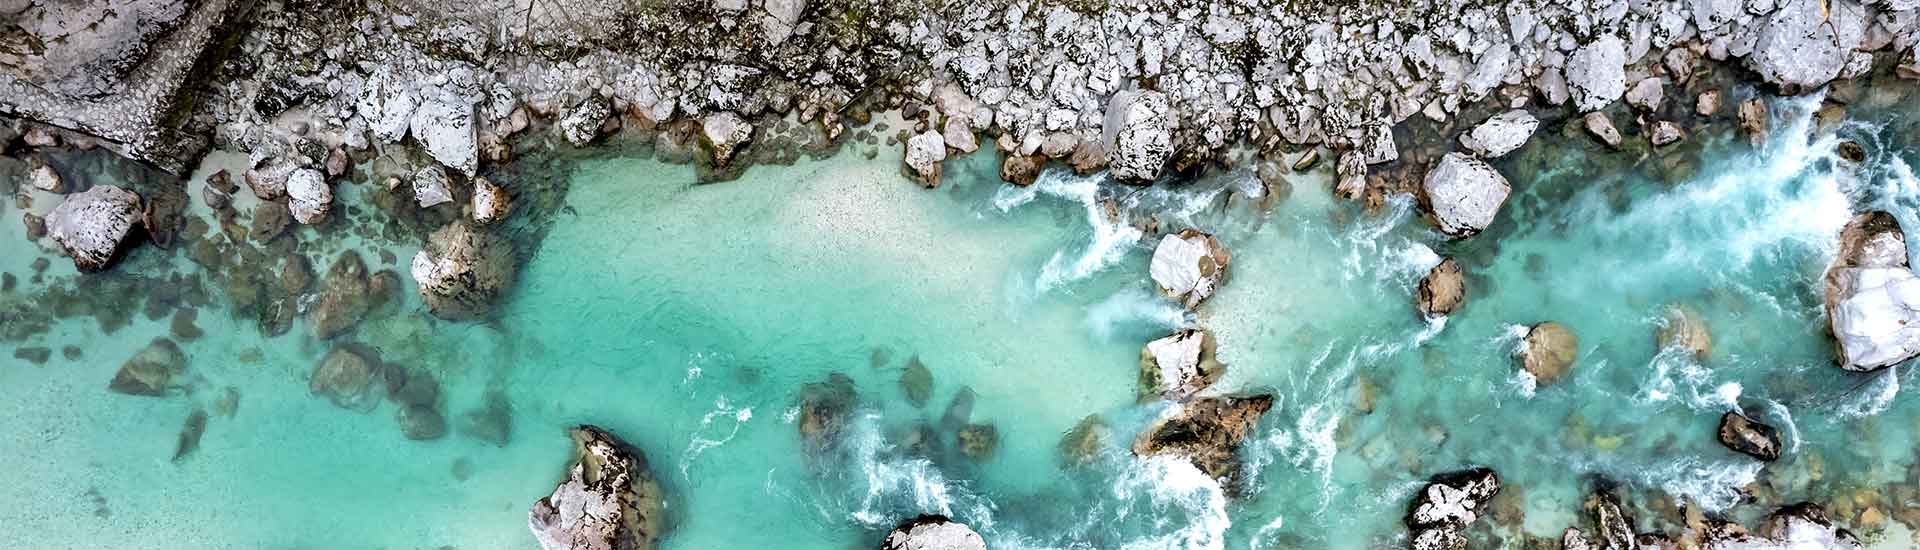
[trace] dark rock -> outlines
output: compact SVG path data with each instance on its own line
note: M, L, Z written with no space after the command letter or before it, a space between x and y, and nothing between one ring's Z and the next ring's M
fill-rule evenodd
M495 390L485 393L482 406L462 413L459 431L466 436L503 447L510 442L512 421L512 406L506 395L502 391Z
M962 428L957 434L957 438L961 452L969 458L977 461L989 458L997 447L997 430L992 424L971 424Z
M296 296L301 294L311 287L315 275L308 260L304 255L293 254L283 257L279 279L282 293L289 296Z
M404 374L404 378L397 384L390 384L390 398L398 404L410 406L435 406L438 402L440 395L440 386L437 381L430 373L423 370L416 370L412 372ZM403 373L405 369L394 369Z
M857 400L857 395L851 379L842 373L832 373L826 381L807 384L801 388L800 411L797 428L808 451L815 454L834 448L847 424Z
M648 462L643 453L598 427L583 424L571 431L576 450L576 458L568 469L568 475L549 496L540 499L531 507L529 525L542 550L653 550L669 532L665 509L664 491L648 469Z
M1173 454L1187 459L1208 475L1230 486L1237 477L1239 465L1234 456L1239 444L1250 434L1258 418L1272 406L1272 396L1261 395L1248 397L1216 397L1197 399L1184 405L1177 414L1157 421L1142 432L1134 442L1132 451L1137 455Z
M233 181L229 174L226 170L222 169L215 172L209 175L206 182L208 188L217 190L223 194L230 195L238 191L239 187L238 183Z
M23 212L22 218L25 229L25 235L28 240L37 240L47 235L47 228L45 219L30 212Z
M931 371L915 356L910 358L900 375L900 384L905 395L916 406L924 406L930 397L933 381Z
M208 417L207 412L201 409L195 409L189 415L185 421L177 439L175 452L170 460L175 463L180 462L197 450L207 425Z
M881 550L987 550L987 546L982 538L966 525L954 522L945 516L931 515L922 515L899 525L887 535L880 545Z
M1085 465L1097 461L1101 455L1108 428L1098 415L1088 415L1065 434L1059 444L1059 450L1062 460L1069 465Z
M249 236L257 243L267 243L280 236L293 221L290 210L282 203L270 201L262 201L257 204L253 210L249 232Z
M147 186L146 199L142 212L142 219L152 243L163 249L171 249L185 225L189 200L185 189L178 182Z
M370 308L369 299L369 282L367 268L357 252L348 251L341 254L330 267L321 285L317 298L308 308L306 318L316 337L324 340L346 332L360 323Z
M940 428L947 430L958 430L968 423L977 397L974 391L969 387L962 387L954 396L945 410L940 422Z
M315 366L310 378L310 391L315 395L326 397L337 406L352 410L363 411L371 410L379 402L379 395L371 390L373 383L377 358L366 355L369 351L346 346L335 347Z
M396 420L400 425L403 435L408 439L417 441L438 439L444 436L446 431L446 424L442 415L431 406L415 404L401 407L396 411Z
M1867 156L1866 151L1859 143L1852 141L1842 141L1836 147L1836 154L1842 158L1848 161L1857 163L1866 161Z
M128 395L163 396L172 388L173 378L187 368L187 358L173 341L160 337L123 364L109 385L111 391Z
M172 316L170 334L175 338L182 341L194 341L203 335L203 331L196 325L197 310L189 308L181 308Z
M69 361L77 361L83 357L83 350L77 346L71 345L67 345L62 348L62 356Z
M1768 425L1751 419L1734 411L1729 411L1723 415L1718 430L1719 441L1729 449L1766 461L1773 461L1780 458L1782 450L1777 430Z
M37 365L44 365L51 357L51 349L43 346L36 346L32 347L21 347L16 349L13 353L13 357Z
M1432 268L1419 284L1416 293L1416 306L1423 315L1431 317L1449 315L1460 307L1466 296L1466 278L1458 263L1453 258L1446 258L1439 264Z

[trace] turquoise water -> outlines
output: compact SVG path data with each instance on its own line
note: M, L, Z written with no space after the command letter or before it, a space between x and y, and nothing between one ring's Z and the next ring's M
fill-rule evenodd
M1591 478L1625 482L1630 503L1658 512L1683 499L1744 519L1782 504L1909 482L1920 409L1902 396L1906 367L1860 376L1831 367L1817 283L1839 228L1858 208L1890 208L1911 228L1920 187L1902 159L1903 128L1864 111L1832 132L1810 127L1810 100L1775 102L1775 140L1763 150L1701 132L1691 175L1669 184L1645 162L1548 132L1500 166L1516 193L1486 234L1454 243L1432 232L1405 198L1374 211L1330 197L1328 172L1287 175L1291 188L1265 195L1248 172L1143 190L1055 171L1030 188L1003 187L988 152L950 162L944 187L930 192L904 181L891 147L867 160L861 147L790 167L756 167L736 182L695 186L692 170L647 159L620 145L533 161L497 176L521 201L508 228L524 259L516 289L489 323L448 323L429 316L404 277L405 299L343 337L377 347L385 360L435 374L451 424L496 392L512 403L512 439L502 447L457 432L423 443L402 438L390 403L361 414L309 394L307 374L327 349L299 320L286 336L263 337L252 318L233 320L220 289L197 317L207 336L185 343L192 393L156 399L105 392L118 364L170 327L140 314L110 332L93 317L70 317L25 342L0 344L1 358L22 346L51 346L52 361L0 368L1 468L0 545L19 548L532 548L525 509L554 486L568 457L565 426L595 422L642 448L670 496L671 548L866 548L897 521L925 512L948 514L979 529L993 548L1368 548L1404 546L1397 522L1422 478L1471 465L1495 467L1509 483L1492 517L1469 532L1486 547L1514 546L1574 524ZM1277 402L1240 454L1251 476L1237 498L1179 460L1131 457L1127 442L1166 406L1136 401L1138 351L1146 341L1185 325L1215 330L1229 373L1209 393L1272 392ZM1216 233L1235 253L1227 284L1192 316L1154 295L1146 270L1153 239L1104 215L1103 198L1167 231L1193 226ZM420 243L407 224L370 205L322 231L301 227L299 249L321 274L339 250L361 249L373 269L401 269ZM143 249L89 283L57 257L40 284L27 280L40 251L10 222L0 232L0 270L22 279L3 304L49 300L44 289L201 269L183 257ZM838 372L854 381L860 405L837 453L808 456L795 426L800 389ZM1582 338L1572 375L1537 389L1509 357L1522 325L1556 319ZM1764 468L1712 439L1718 416L1731 406L1782 428L1788 457ZM1419 318L1411 288L1443 254L1460 259L1470 277L1468 304L1444 323ZM1702 312L1715 345L1705 361L1656 346L1653 333L1673 303ZM975 396L968 422L995 425L999 444L984 461L960 454L947 405L962 392ZM1062 436L1091 414L1108 426L1103 455L1089 466L1066 466L1057 448ZM175 463L176 434L194 408L214 408L230 387L241 397L235 414L212 418L196 452ZM934 373L930 400L917 406L901 390L900 375L913 357ZM1862 140L1875 156L1856 167L1830 153L1839 138ZM339 185L343 204L369 204L378 192L363 184ZM1642 513L1642 531L1676 530L1677 514ZM193 196L207 173L245 160L217 154L195 173ZM919 425L939 435L931 448L909 448Z

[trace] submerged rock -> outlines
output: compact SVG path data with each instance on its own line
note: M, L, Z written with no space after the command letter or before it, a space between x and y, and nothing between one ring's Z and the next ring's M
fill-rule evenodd
M1493 470L1480 468L1445 474L1432 478L1423 490L1415 494L1403 522L1410 531L1409 544L1413 550L1460 550L1465 548L1467 542L1460 532L1486 512L1487 505L1501 490L1501 480Z
M1234 459L1238 446L1251 432L1255 423L1272 405L1272 396L1261 395L1245 397L1215 397L1198 399L1184 404L1169 416L1159 419L1142 432L1133 443L1132 450L1138 456L1171 454L1188 460L1209 476L1229 487L1238 477L1239 463Z
M369 279L367 269L361 257L357 252L350 250L342 253L328 269L315 300L306 312L306 319L316 337L323 340L342 334L359 324L369 310Z
M971 424L962 428L956 435L962 454L969 458L977 461L989 458L997 447L998 439L997 429L992 424Z
M141 212L140 198L137 194L112 185L99 185L80 193L69 195L47 215L45 222L48 234L71 258L76 269L84 272L101 271L113 259Z
M1462 146L1486 158L1495 158L1503 156L1521 147L1537 129L1539 122L1534 116L1522 109L1515 109L1493 116L1459 137Z
M407 439L418 441L439 439L444 436L446 429L444 417L433 406L418 404L399 407L396 411L396 421L400 426L403 434Z
M933 381L931 372L916 356L909 359L901 372L900 379L900 384L904 394L915 406L924 406L930 397Z
M1159 176L1173 152L1171 129L1172 125L1169 101L1164 93L1157 91L1128 90L1114 94L1109 101L1103 133L1109 154L1108 161L1111 174L1117 180L1135 182L1151 181Z
M45 164L41 164L31 171L29 178L32 187L51 193L63 193L67 190L65 183L53 166Z
M1092 463L1100 458L1109 429L1097 414L1090 414L1084 418L1064 435L1057 446L1062 460L1069 465L1083 465Z
M1466 298L1466 280L1464 274L1457 261L1452 258L1446 258L1430 270L1420 281L1416 290L1416 306L1423 315L1429 317L1449 315L1458 309Z
M504 292L511 287L515 274L515 259L513 246L509 241L461 222L456 222L433 232L424 248L413 258L410 272L418 287L420 296L434 315L447 320L468 320L485 316Z
M935 515L922 515L901 524L888 534L881 544L881 550L986 550L987 546L981 537L966 525L953 522L947 517Z
M257 243L262 244L270 242L281 235L292 222L292 217L288 207L278 202L270 201L262 201L255 206L252 212L249 229L249 237Z
M372 391L375 367L379 359L365 356L364 352L343 346L333 348L314 368L310 377L310 391L315 395L324 396L341 408L365 412L377 405L381 397L379 392Z
M1422 185L1430 218L1443 234L1457 238L1469 237L1478 233L1491 224L1511 190L1506 179L1487 163L1460 153L1448 153L1427 174Z
M1920 354L1920 280L1910 271L1903 233L1896 219L1886 212L1876 211L1858 215L1840 232L1838 253L1824 275L1826 306L1841 368L1854 371L1870 371L1899 363Z
M1689 307L1676 305L1667 308L1662 323L1656 333L1656 342L1662 348L1679 348L1689 352L1698 360L1704 360L1710 355L1712 348L1712 336L1704 320L1698 312Z
M1142 396L1162 397L1176 401L1185 400L1207 387L1224 375L1226 368L1215 356L1216 344L1212 335L1204 330L1187 329L1148 343L1141 352L1139 386Z
M1780 458L1782 450L1777 430L1768 425L1751 419L1737 412L1729 411L1723 415L1718 430L1718 439L1726 448L1766 461L1773 461Z
M1150 274L1164 294L1180 302L1189 309L1194 308L1216 291L1223 280L1232 255L1213 235L1186 228L1177 234L1164 236L1151 258Z
M127 395L164 396L174 387L173 379L187 368L187 358L173 341L163 338L157 338L123 364L108 386L110 391Z
M795 425L809 454L818 454L835 447L847 425L857 399L857 395L851 379L842 373L832 373L826 381L806 384L801 390L798 420Z
M1523 368L1542 386L1555 382L1569 371L1577 356L1579 339L1571 330L1557 322L1548 321L1534 325L1528 330L1520 356Z
M943 136L937 132L930 130L908 138L904 162L910 173L927 188L939 187L941 178L941 164L946 157L946 147Z
M512 423L512 405L504 392L494 390L486 393L481 406L463 413L460 420L459 431L469 437L503 447L510 442Z
M1635 550L1639 548L1632 518L1628 516L1618 500L1608 490L1602 489L1597 491L1586 500L1584 504L1594 527L1594 544L1600 548L1611 550Z
M598 427L582 425L571 430L576 456L566 475L550 495L536 502L529 511L529 527L543 550L652 550L667 533L664 492L648 468L648 461L642 452Z
M209 417L208 413L202 409L195 409L187 417L177 438L175 450L171 458L171 462L178 463L188 457L197 449L205 431Z

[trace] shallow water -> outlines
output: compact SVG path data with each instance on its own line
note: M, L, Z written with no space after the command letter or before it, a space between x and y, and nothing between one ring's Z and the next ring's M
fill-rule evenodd
M343 337L378 347L385 359L436 374L451 421L498 391L512 403L512 441L501 447L458 433L427 443L402 439L391 404L360 414L308 394L308 372L326 349L299 320L286 336L263 338L252 319L231 319L221 289L198 316L206 337L183 343L195 392L161 399L104 392L118 365L169 327L139 314L110 332L92 316L68 317L26 342L0 344L0 358L23 346L51 346L52 361L0 368L3 443L0 544L10 547L334 548L532 548L525 509L552 488L567 460L566 426L595 422L642 448L669 493L674 528L666 548L865 548L895 523L920 513L943 513L975 526L995 548L1373 548L1405 545L1397 522L1422 478L1471 465L1495 467L1509 483L1493 516L1470 533L1490 548L1550 536L1579 521L1580 501L1596 477L1625 483L1629 501L1653 510L1681 500L1744 519L1782 504L1909 482L1920 408L1901 396L1908 367L1859 376L1831 367L1817 283L1840 225L1862 207L1890 208L1911 228L1920 188L1901 156L1902 131L1866 112L1834 133L1812 129L1809 100L1775 102L1774 142L1760 150L1702 133L1697 172L1671 185L1584 141L1543 134L1501 165L1516 193L1485 235L1453 243L1432 232L1405 198L1373 212L1329 196L1327 172L1288 175L1292 189L1266 198L1248 173L1142 190L1053 170L1031 188L1003 187L988 152L950 162L944 187L926 192L900 177L896 150L752 169L738 182L695 186L693 171L606 148L535 166L564 189L563 204L523 206L510 230L524 257L519 283L493 322L456 324L431 318L405 280L404 303ZM1241 454L1250 475L1236 497L1182 461L1131 457L1126 442L1167 406L1136 401L1137 354L1144 342L1183 325L1215 330L1229 373L1210 393L1274 393L1277 402ZM1155 295L1146 273L1153 238L1103 215L1103 198L1170 231L1193 226L1216 233L1235 252L1228 283L1193 316ZM808 457L794 425L800 388L837 372L853 379L861 405L839 452ZM1556 319L1582 338L1572 375L1537 389L1510 357L1520 326ZM77 284L71 267L6 224L0 234L0 270L22 279L2 300L46 300L46 286ZM1470 276L1467 306L1445 322L1421 320L1410 301L1414 284L1444 255L1459 258ZM1735 407L1783 429L1789 456L1764 468L1712 439L1720 413ZM358 247L378 270L377 246L409 259L419 241L301 228L301 249L320 274L338 251ZM1673 303L1701 311L1713 331L1714 351L1704 362L1655 346L1654 332ZM960 455L947 405L963 391L975 396L968 422L995 425L1000 444L984 462ZM1056 446L1088 414L1109 426L1104 456L1089 467L1064 466ZM173 462L176 435L192 410L212 406L230 386L242 396L236 414L212 418L195 454ZM181 257L139 251L102 279L201 269ZM933 372L932 399L916 406L898 382L911 357ZM1841 136L1873 144L1865 167L1851 166L1830 153ZM940 436L931 450L909 452L906 436L923 423ZM511 172L497 178L524 201L537 183ZM244 160L216 155L195 175L194 198L207 172ZM37 257L56 259L39 284L28 280ZM1643 532L1672 527L1656 514L1641 514ZM372 192L340 184L344 204ZM1767 488L1748 505L1738 495L1758 482Z

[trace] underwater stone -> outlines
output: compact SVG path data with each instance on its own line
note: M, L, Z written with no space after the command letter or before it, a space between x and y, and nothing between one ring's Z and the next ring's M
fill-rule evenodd
M802 386L799 406L800 412L796 427L807 450L815 454L831 449L836 445L857 400L857 395L851 379L842 373L832 373L825 382L810 383Z
M943 429L956 430L964 426L969 422L977 397L973 389L969 386L962 388L953 396L945 410L940 421L940 425Z
M1650 125L1648 133L1650 141L1656 148L1679 142L1685 137L1685 132L1674 122L1662 120L1654 122Z
M13 353L13 357L37 365L44 365L51 357L51 349L43 346L37 346L33 347L21 347L16 349Z
M1466 279L1457 261L1452 258L1446 258L1428 272L1419 282L1416 292L1416 307L1423 315L1429 317L1449 315L1457 310L1466 298Z
M1142 396L1163 397L1170 400L1183 401L1209 386L1225 374L1226 368L1215 356L1216 344L1212 335L1205 330L1187 329L1148 343L1142 350L1140 361L1139 390Z
M315 337L324 340L346 332L360 323L370 308L369 299L369 281L367 269L359 253L350 250L342 253L329 268L315 300L306 312L306 320L313 330Z
M1519 356L1523 367L1542 386L1549 385L1565 375L1576 359L1579 345L1578 337L1562 324L1550 320L1531 326L1526 335L1523 348Z
M1198 399L1183 405L1170 416L1161 418L1139 434L1131 447L1135 455L1172 454L1188 460L1209 476L1230 487L1238 476L1239 465L1234 456L1238 446L1252 432L1255 421L1273 405L1272 396L1261 395L1246 397L1215 397Z
M986 550L987 546L982 538L968 526L954 522L945 516L931 515L922 515L899 525L887 535L881 544L881 550Z
M171 249L186 225L189 218L187 214L190 199L184 188L176 183L146 186L148 194L142 209L142 224L145 228L151 242L160 248Z
M412 259L411 274L418 285L419 294L434 315L447 320L469 320L485 316L504 292L511 287L515 274L515 260L513 246L509 241L460 222L456 222L433 232L426 246Z
M376 359L363 356L363 352L342 346L333 348L313 369L310 379L310 390L313 394L326 397L336 405L342 408L364 412L373 408L379 402L379 396L371 390Z
M1456 238L1468 237L1478 233L1491 224L1510 192L1508 182L1493 167L1480 160L1458 153L1447 153L1427 174L1423 182L1423 189L1431 219L1443 234Z
M165 338L157 338L122 365L108 386L111 391L128 395L157 396L165 395L172 386L172 378L184 371L187 366L187 359L175 343Z
M114 256L136 220L141 206L140 197L132 192L112 185L100 185L83 192L69 195L49 213L45 221L50 235L71 257L76 269L86 272L103 270Z
M969 458L978 461L990 457L997 446L998 438L996 428L990 424L971 424L962 428L957 434L957 438L961 452Z
M1103 141L1108 150L1110 171L1115 179L1125 182L1146 182L1157 178L1173 153L1171 109L1168 98L1164 93L1150 90L1129 90L1116 93L1109 99L1106 117L1103 123Z
M1766 461L1776 461L1781 455L1781 443L1776 429L1768 425L1751 419L1735 411L1729 411L1723 415L1718 430L1718 439L1726 448Z
M279 202L269 201L263 201L256 204L253 210L249 231L249 237L257 243L263 244L271 241L280 236L292 222L292 215L288 208Z
M510 442L511 432L512 406L504 392L494 390L486 393L481 406L463 413L460 420L459 431L466 436L503 447Z
M1194 308L1216 291L1223 279L1233 256L1213 235L1186 228L1177 234L1164 236L1151 258L1150 275L1165 295L1179 301L1188 309Z
M1097 414L1090 414L1079 422L1063 436L1058 446L1061 459L1069 466L1090 464L1100 458L1106 437L1109 429Z
M25 236L30 241L34 241L47 236L47 227L45 219L30 212L22 212L22 219L25 229Z
M427 208L453 201L452 182L443 167L436 165L429 165L417 170L411 179L412 190L417 204L422 208Z
M566 475L550 495L536 502L529 511L529 527L543 550L652 550L667 533L664 493L648 468L648 461L640 451L598 427L583 425L571 430L576 456Z
M182 341L194 341L203 335L203 331L195 324L197 315L196 310L189 308L182 308L173 315L170 325L170 335Z
M1705 360L1712 352L1712 338L1711 333L1700 313L1687 306L1674 305L1667 308L1660 327L1656 332L1656 343L1661 349L1676 347L1688 351L1696 360Z
M432 406L416 404L400 407L396 412L396 422L400 425L403 435L408 439L417 441L438 439L444 436L446 431L446 425L443 416Z
M1585 501L1584 506L1590 517L1595 530L1594 538L1596 546L1608 550L1636 550L1640 547L1634 530L1634 521L1626 513L1618 499L1609 490L1599 489Z
M900 385L907 398L916 406L924 406L930 398L933 380L931 371L922 363L918 357L914 355L907 363L900 374Z
M1895 218L1886 212L1874 211L1856 216L1841 232L1834 262L1825 273L1825 303L1841 367L1853 371L1870 371L1899 363L1920 354L1920 281L1909 268L1903 232Z

